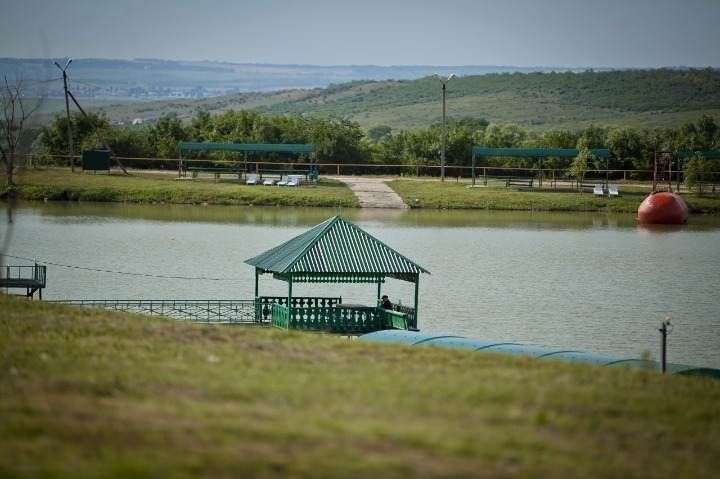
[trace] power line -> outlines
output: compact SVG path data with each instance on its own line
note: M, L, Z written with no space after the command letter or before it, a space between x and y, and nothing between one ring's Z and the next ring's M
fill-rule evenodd
M237 278L199 277L161 275L143 273L120 271L105 269L93 268L43 261L35 259L7 254L2 255L14 259L19 259L29 261L60 267L79 270L106 273L133 276L157 278L164 279L194 280L215 281L241 281Z

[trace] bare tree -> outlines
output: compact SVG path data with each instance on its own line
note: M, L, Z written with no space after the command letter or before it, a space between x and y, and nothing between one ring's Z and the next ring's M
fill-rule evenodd
M5 75L0 90L0 107L2 111L2 118L0 118L0 155L5 171L5 180L9 195L12 195L15 187L14 176L14 171L17 165L17 158L18 146L24 126L33 113L39 108L41 102L37 101L32 107L28 107L26 100L23 96L24 83L21 77L11 84Z

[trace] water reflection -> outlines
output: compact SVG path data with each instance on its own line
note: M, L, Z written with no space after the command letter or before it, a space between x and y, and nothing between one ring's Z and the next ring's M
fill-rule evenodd
M691 229L687 224L638 224L637 228L639 232L646 234L653 235L663 235L663 234L679 232Z
M620 228L636 228L638 224L634 214L625 214L590 212L585 213L475 210L421 210L328 208L174 205L146 205L115 203L34 203L26 202L20 204L20 208L29 208L35 213L50 218L56 217L65 224L74 223L132 220L167 221L175 222L257 224L281 226L313 226L334 215L341 215L352 221L414 227L435 227L450 228L476 226L507 228L567 229ZM692 216L689 224L683 227L692 230L720 229L720 216ZM675 231L671 229L652 228L652 232Z

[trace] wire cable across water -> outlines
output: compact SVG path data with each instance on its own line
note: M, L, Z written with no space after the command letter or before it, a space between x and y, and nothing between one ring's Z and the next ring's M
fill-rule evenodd
M147 273L120 271L107 269L86 267L81 266L64 264L19 256L4 254L3 256L11 258L34 262L71 269L95 272L133 276L165 279L186 280L221 281L240 281L240 278L219 277L199 276L195 277L191 276L173 275L162 275Z

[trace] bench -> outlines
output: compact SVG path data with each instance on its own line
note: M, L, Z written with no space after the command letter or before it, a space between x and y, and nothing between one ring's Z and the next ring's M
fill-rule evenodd
M242 177L242 174L245 173L245 169L241 168L233 168L211 167L189 167L188 169L191 173L193 178L197 178L200 172L209 172L213 173L216 180L220 179L220 175L225 173L230 174L237 174L239 181Z
M280 176L287 175L285 176L294 175L301 175L305 176L306 181L312 173L310 170L302 169L259 169L260 179L262 179L263 174L267 174Z
M515 188L532 188L534 178L510 177L506 179L506 185L505 183L506 188L512 187Z
M577 183L577 186L578 190L583 191L593 191L595 188L595 186L602 183L602 181L596 181L590 182L586 181L582 181Z
M319 178L319 171L316 169L309 169L311 170L303 169L259 169L257 170L260 175L260 179L262 179L263 174L268 174L275 175L280 177L285 176L297 175L304 176L306 181L310 180L313 181L317 181Z

